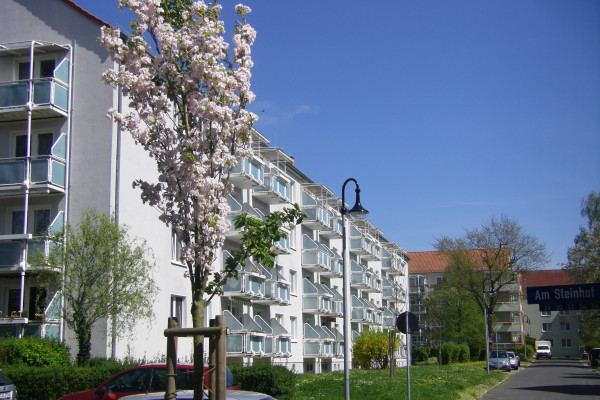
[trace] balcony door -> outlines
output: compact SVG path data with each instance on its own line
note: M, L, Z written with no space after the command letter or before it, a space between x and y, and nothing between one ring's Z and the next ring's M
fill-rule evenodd
M46 60L35 60L34 65L33 78L50 78L54 76L55 65L56 63L54 59L48 59ZM30 79L30 64L28 61L18 63L18 80L26 80Z
M46 156L51 155L53 143L53 133L32 133L31 154L33 156ZM20 134L15 136L14 157L27 157L27 135Z

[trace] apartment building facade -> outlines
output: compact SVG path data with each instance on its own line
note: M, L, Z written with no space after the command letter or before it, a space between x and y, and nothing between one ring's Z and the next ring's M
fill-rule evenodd
M428 325L425 316L426 312L425 301L428 294L443 280L448 262L448 257L440 252L429 251L425 252L408 252L409 262L409 287L410 309L419 318L421 329L417 334L413 334L412 339L415 345L431 346L431 331L437 327ZM522 304L520 283L504 285L499 294L494 311L494 319L492 339L498 346L510 345L523 342ZM482 313L482 325L485 318Z
M579 337L580 330L578 312L574 310L548 311L540 311L539 304L528 304L527 299L527 287L570 285L575 284L569 280L565 270L557 270L540 270L528 272L523 275L521 280L523 289L524 303L524 310L523 319L525 336L540 340L549 340L552 344L552 353L554 357L574 357L578 358L585 348L585 344Z
M92 209L115 216L120 223L130 226L130 235L146 239L158 266L153 276L159 285L154 320L137 326L130 336L111 338L109 320L96 323L92 336L92 355L160 360L167 350L163 333L168 316L177 317L182 327L191 327L190 306L191 292L186 268L180 263L177 235L160 221L158 211L142 204L139 194L130 184L137 178L151 180L157 173L153 160L105 115L108 107L126 107L126 99L100 81L100 74L115 65L96 41L101 26L106 24L68 0L6 0L0 19L0 171L0 312L0 336L31 336L59 338L75 348L74 338L61 319L61 293L58 287L42 294L29 262L34 251L50 251L46 233L60 228L66 223L76 224L82 211ZM270 269L251 260L239 267L238 278L225 284L222 295L208 306L206 320L224 313L228 324L227 353L229 363L251 364L262 362L284 365L295 372L343 370L343 328L341 199L330 189L311 180L296 167L293 159L280 149L270 146L267 137L255 131L251 140L252 155L241 159L230 174L235 189L228 198L231 219L243 211L259 218L297 202L308 216L301 225L287 228L288 236L277 245L276 265ZM406 252L367 220L350 216L348 238L351 270L352 334L355 338L364 328L393 329L396 316L407 308L408 260ZM232 228L214 266L218 269L240 242L241 233ZM191 360L191 340L181 339L178 347L182 360Z

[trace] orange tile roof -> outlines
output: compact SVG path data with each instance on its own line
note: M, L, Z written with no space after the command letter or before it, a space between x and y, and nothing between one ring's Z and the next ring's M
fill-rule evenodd
M427 251L423 252L407 252L409 259L409 274L428 273L444 272L447 266L449 258L447 255L437 251Z
M444 273L447 267L449 259L448 255L442 252L436 251L426 251L424 252L407 252L409 259L409 274L430 273ZM467 250L469 257L477 263L480 268L484 268L485 263L482 262L486 254L493 255L499 249L489 249L494 251L488 253L488 250L480 249L476 249L472 250ZM502 252L507 256L509 249L503 247Z
M541 270L531 271L527 272L522 275L522 284L523 288L530 287L563 285L574 284L574 282L570 281L567 274L565 270L559 269L555 269L553 270Z

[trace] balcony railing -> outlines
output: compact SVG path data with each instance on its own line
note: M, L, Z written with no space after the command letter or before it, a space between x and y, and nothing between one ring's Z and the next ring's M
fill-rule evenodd
M230 182L234 184L237 188L247 189L251 188L256 189L264 187L264 163L256 157L241 157L235 166L230 170Z
M290 199L290 184L291 180L283 175L277 168L269 168L268 166L264 166L265 173L264 174L263 187L256 188L253 193L253 195L268 204L282 204L289 203Z
M328 328L320 326L315 326L305 323L304 326L304 357L313 357L330 358L335 355L334 346L336 340L335 336Z
M242 315L241 322L226 309L224 313L226 320L226 324L229 331L226 342L226 352L230 355L261 357L267 356L266 340L267 334L260 325L247 314Z
M274 344L273 353L273 357L290 357L292 353L291 352L291 335L275 318L271 318L270 325L273 331Z
M369 292L382 292L382 283L381 279L375 273L363 266L358 264L355 260L351 260L351 286L364 291Z
M61 293L57 292L53 295L52 299L44 311L40 316L33 316L33 318L0 318L0 337L14 337L19 338L28 336L33 337L59 340L60 336L60 305Z
M494 324L493 329L496 332L520 332L521 330L521 326L520 322L516 321L517 322L498 322Z
M375 322L374 311L370 304L363 299L357 297L353 295L352 298L352 312L351 310L352 318L352 322L354 322L370 324Z
M332 259L337 255L324 244L312 240L307 235L303 235L302 258L302 267L310 271L323 273L327 275L339 275L339 271L332 271Z
M8 120L25 118L27 114L28 105L32 105L32 118L41 118L59 116L67 116L68 104L68 88L66 84L55 78L41 78L40 79L13 81L0 83L0 120Z
M313 326L319 335L321 342L321 347L320 356L323 358L332 358L334 355L334 345L335 339L334 335L327 327L321 326Z
M383 312L383 326L387 328L394 328L395 326L395 322L397 317L395 313L387 307L384 307Z
M302 220L302 225L315 230L330 231L330 225L331 215L327 206L318 201L304 190L302 193L302 210L307 216Z
M241 204L230 195L227 195L227 201L230 207L230 210L227 216L228 220L232 223L229 232L225 235L229 239L237 242L241 241L242 235L242 230L236 229L233 223L233 219L237 216L243 213L253 216L261 220L264 220L264 214L260 211L254 208L247 203Z
M320 236L326 237L331 239L334 238L342 238L343 234L343 227L342 223L341 218L332 212L331 214L329 225L330 230L323 230L319 232Z
M495 307L494 308L494 312L519 312L521 311L519 302L515 301L516 302L497 302Z
M358 230L355 226L351 226L350 231L350 252L361 256L366 260L381 260L382 254L382 250L380 244L374 239L372 237L366 236Z
M324 286L319 283L311 283L306 277L303 281L304 288L303 297L303 312L306 313L321 315L329 315L333 314L333 294L325 289Z
M260 263L255 263L248 259L243 269L239 264L236 268L238 272L238 279L229 278L223 288L223 297L230 297L241 298L249 300L266 300L266 284L267 276L271 276ZM231 256L229 252L223 251L223 263Z
M264 303L274 305L290 305L290 285L276 268L272 268L268 269L263 266L266 278L265 285L265 299L256 299L255 301L259 303Z

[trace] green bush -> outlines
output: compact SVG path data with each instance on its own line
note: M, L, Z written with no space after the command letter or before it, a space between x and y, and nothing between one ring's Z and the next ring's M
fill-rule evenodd
M431 350L429 347L425 347L421 346L422 347L416 347L413 352L412 356L413 362L420 362L427 361L429 358Z
M284 400L291 399L295 385L295 374L282 366L274 366L270 364L256 364L254 365L245 367L237 365L228 365L231 371L235 381L239 384L242 390L249 390L264 393L272 396L280 400Z
M63 366L58 365L42 367L34 367L21 364L2 366L2 370L15 385L20 399L37 400L55 400L64 395L75 392L92 389L96 387L116 373L126 368L125 366L119 365L93 367Z
M466 362L470 361L470 349L468 345L469 344L463 343L458 346L458 352L457 350L458 356L458 362Z
M379 331L367 328L361 332L360 336L354 341L353 348L353 360L360 367L364 369L379 369L387 367L389 346L389 336L387 331Z
M481 343L471 342L467 345L469 345L470 355L470 360L473 361L480 361L485 360L485 348Z
M24 364L30 366L40 366L61 365L65 366L70 364L70 353L68 347L55 340L30 337L24 337L20 339L14 338L7 338L0 340L0 364L4 365L11 364Z
M458 358L458 347L455 343L451 342L444 342L441 346L440 351L442 360L442 364L449 364L456 361Z

